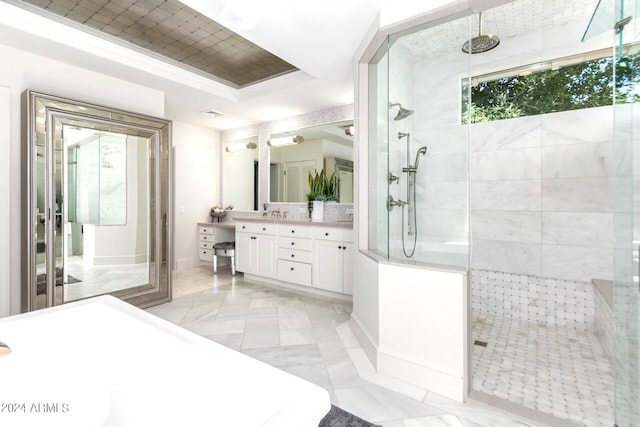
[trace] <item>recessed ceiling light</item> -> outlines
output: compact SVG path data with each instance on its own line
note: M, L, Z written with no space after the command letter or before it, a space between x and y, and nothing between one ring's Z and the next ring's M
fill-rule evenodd
M224 113L211 109L207 110L201 111L201 115L202 114L210 115L216 117L225 115L224 114Z

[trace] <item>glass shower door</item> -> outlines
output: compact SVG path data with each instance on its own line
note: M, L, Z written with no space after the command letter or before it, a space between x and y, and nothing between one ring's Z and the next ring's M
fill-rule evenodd
M615 135L616 165L614 201L616 210L615 220L614 297L614 343L615 399L616 426L620 427L635 426L640 418L640 293L639 286L640 266L638 259L640 252L640 105L637 101L640 86L638 77L640 71L632 72L630 80L628 70L638 64L638 54L629 51L626 45L638 43L640 26L636 24L638 2L634 0L616 0L614 7L614 24L617 32L614 43L616 81L631 87L624 88L633 95L632 99L621 96L617 89L615 97ZM627 22L628 17L633 18Z

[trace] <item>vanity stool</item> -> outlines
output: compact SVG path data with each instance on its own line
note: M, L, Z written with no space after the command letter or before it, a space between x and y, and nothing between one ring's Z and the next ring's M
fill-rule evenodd
M217 256L224 256L230 258L231 271L232 275L235 275L235 242L221 242L213 245L213 271L215 275L217 272Z

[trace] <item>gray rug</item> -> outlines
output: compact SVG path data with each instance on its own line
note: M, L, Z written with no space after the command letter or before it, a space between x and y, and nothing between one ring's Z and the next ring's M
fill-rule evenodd
M381 427L370 423L356 416L333 405L332 405L328 414L320 421L319 427Z

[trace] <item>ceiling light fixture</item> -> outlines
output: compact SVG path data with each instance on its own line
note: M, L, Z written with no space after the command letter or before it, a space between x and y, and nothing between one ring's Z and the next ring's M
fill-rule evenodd
M299 135L289 136L283 137L273 138L268 141L268 145L275 147L298 144L302 143L305 139Z
M248 142L250 143L237 143L228 145L224 150L230 153L237 152L245 150L250 149L252 150L257 148L257 144L253 142Z
M201 115L202 114L210 115L216 117L223 116L224 114L224 113L211 109L207 110L201 111Z

